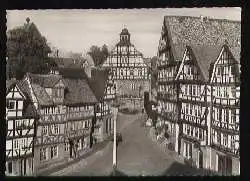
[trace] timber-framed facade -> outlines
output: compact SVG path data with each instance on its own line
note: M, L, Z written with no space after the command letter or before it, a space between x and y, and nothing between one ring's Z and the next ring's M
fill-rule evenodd
M112 78L113 78L116 90L116 97L120 100L121 106L120 108L127 108L138 109L144 105L143 100L144 92L149 90L149 68L144 61L143 54L137 50L135 46L131 43L130 38L130 34L127 28L124 28L120 34L120 40L111 51L106 61L104 62L103 67L109 67L111 70Z
M34 141L36 134L36 123L39 117L33 104L29 96L26 91L27 87L21 82L11 80L6 82L6 123L7 127L6 144L6 175L27 176L33 175L34 171Z
M171 116L163 116L175 111L173 104L176 105L176 124L180 131L176 135L177 139L176 150L196 167L203 168L219 172L223 174L239 174L239 120L240 74L239 66L240 54L240 22L225 20L220 20L205 18L178 16L166 16L164 19L163 28L159 44L157 68L158 72L157 82L158 92L158 125L162 126L165 134L170 126L166 126ZM215 32L220 24L220 31ZM170 143L172 137L167 136ZM168 96L164 93L170 90Z

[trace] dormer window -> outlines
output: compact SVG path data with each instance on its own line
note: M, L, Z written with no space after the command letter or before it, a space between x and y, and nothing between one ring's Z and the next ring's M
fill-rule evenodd
M7 100L7 109L11 110L15 109L15 101L13 101L9 100L8 102Z

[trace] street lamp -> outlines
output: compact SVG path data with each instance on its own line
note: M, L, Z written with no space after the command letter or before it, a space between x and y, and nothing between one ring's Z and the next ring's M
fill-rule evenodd
M117 115L119 107L119 104L116 102L115 101L112 105L113 112L114 124L114 128L113 126L114 131L113 134L114 132L113 145L113 172L114 174L117 167L117 146L116 141L117 143L116 136L117 136L116 133L116 127Z

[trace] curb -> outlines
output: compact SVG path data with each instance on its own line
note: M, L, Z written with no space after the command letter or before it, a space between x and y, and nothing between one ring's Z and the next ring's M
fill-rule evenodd
M173 152L166 147L165 145L166 141L165 140L161 143L157 142L156 136L154 135L153 134L153 128L152 126L149 130L149 136L154 143L156 143L156 144L160 149L162 151L166 154L170 155L172 157L177 161L183 163L184 163L184 159L175 152Z

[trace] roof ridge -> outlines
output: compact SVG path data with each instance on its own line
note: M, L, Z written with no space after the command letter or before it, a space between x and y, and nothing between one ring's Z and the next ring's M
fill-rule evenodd
M207 20L218 21L232 22L235 23L241 23L241 20L232 20L223 18L219 19L221 18L216 18L208 16L201 16L203 15L197 16L193 16L177 15L165 15L164 18L173 17L178 18L182 18L180 17L185 18L200 19L202 18L200 17L202 17Z

